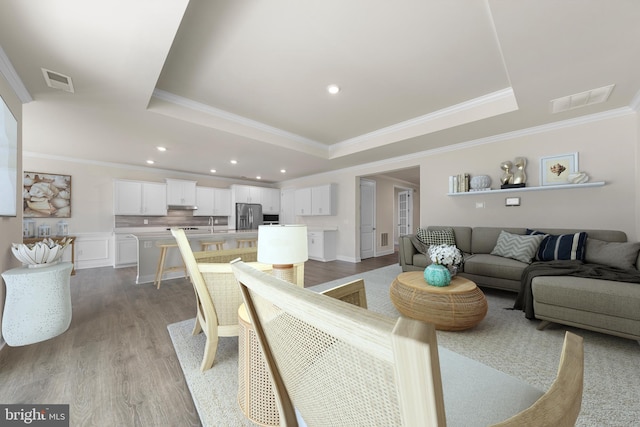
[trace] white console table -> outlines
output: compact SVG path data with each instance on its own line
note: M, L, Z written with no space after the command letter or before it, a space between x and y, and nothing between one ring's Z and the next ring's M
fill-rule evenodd
M72 316L72 309L70 293L70 280L73 264L68 262L63 262L51 266L32 268L24 267L16 268L3 272L1 275L5 282L7 290L5 305L2 321L2 334L8 346L21 346L35 343L49 339L59 335L66 331L70 325Z

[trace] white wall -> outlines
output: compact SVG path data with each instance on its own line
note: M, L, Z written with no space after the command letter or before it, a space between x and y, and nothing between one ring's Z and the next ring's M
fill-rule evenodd
M21 191L16 191L17 217L0 217L0 273L21 265L13 255L10 248L12 242L18 243L22 242L22 213L20 208L21 204ZM21 171L22 159L22 104L5 78L0 73L0 94L16 119L18 123L18 161L17 168ZM4 281L0 281L0 311L3 311L5 298L5 288ZM4 340L0 338L0 343L4 346ZM1 318L0 320L0 331L1 329Z
M309 186L333 182L338 182L338 215L329 217L298 217L298 221L313 226L338 226L338 259L355 260L359 255L358 232L358 177L419 165L421 171L420 202L420 221L413 227L441 224L478 226L515 226L614 229L626 232L630 240L637 240L640 227L636 189L640 187L638 172L640 165L637 151L640 123L639 115L630 113L622 116L585 123L578 123L567 127L557 126L554 130L526 132L499 141L481 145L476 143L461 144L448 150L435 150L396 161L391 160L280 183L283 188ZM499 188L500 162L520 156L528 159L527 173L529 186L539 186L539 161L541 157L578 152L579 168L589 174L591 181L605 181L606 185L602 187L562 190L533 191L516 193L499 193L452 197L446 195L448 188L448 176L466 172L472 175L489 174L493 179L493 188ZM504 207L504 199L508 194L521 198L521 207ZM484 202L486 207L482 209L475 209L476 202Z

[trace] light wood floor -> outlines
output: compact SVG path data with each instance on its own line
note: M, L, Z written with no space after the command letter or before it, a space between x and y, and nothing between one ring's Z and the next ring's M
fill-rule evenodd
M166 325L195 317L195 301L191 284L185 279L163 281L159 291L151 284L135 285L135 268L114 269L110 267L80 270L71 279L73 319L69 330L60 336L44 342L21 347L5 347L0 353L0 402L5 404L16 403L41 404L70 404L70 426L198 426L200 422L174 351ZM361 263L308 261L305 267L305 285L310 286L399 262L396 254L365 260Z

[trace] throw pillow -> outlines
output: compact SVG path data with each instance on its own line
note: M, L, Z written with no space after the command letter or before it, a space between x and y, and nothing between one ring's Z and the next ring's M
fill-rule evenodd
M588 238L586 242L585 262L605 265L622 269L635 269L638 253L640 250L640 242L608 242L591 238Z
M568 260L579 260L584 261L585 251L587 236L587 232L582 232L570 234L554 235L543 233L539 231L527 229L527 234L532 235L541 235L545 236L539 248L535 259L539 261Z
M428 245L455 245L455 237L454 232L452 228L446 228L438 230L428 230L423 228L419 228L416 233L419 240Z
M544 238L544 235L519 235L510 233L502 230L499 236L495 247L491 252L491 254L513 259L530 264L537 251L540 244Z

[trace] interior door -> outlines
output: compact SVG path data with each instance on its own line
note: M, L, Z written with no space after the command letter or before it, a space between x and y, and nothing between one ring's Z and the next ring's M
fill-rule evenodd
M411 190L406 190L398 192L398 236L406 235L407 234L411 234L412 230L412 207Z
M375 181L364 180L360 179L360 259L370 258L375 256L375 201L376 185Z

